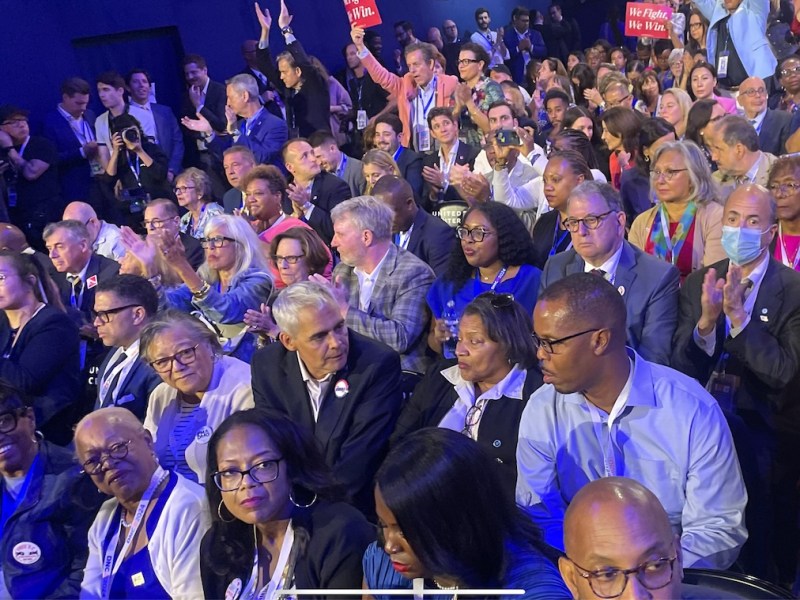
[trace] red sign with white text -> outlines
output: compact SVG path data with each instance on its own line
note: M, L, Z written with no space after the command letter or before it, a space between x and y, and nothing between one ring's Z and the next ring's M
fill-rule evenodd
M376 0L344 0L344 4L351 27L357 27L366 28L378 25L382 23L382 21L376 5Z
M647 37L659 39L669 39L669 33L664 25L665 21L671 19L673 11L668 5L628 2L626 6L625 29L625 35L635 37Z

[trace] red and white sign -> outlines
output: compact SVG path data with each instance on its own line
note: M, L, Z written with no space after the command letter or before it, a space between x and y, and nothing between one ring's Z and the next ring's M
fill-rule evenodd
M664 24L666 20L671 19L673 11L670 6L659 4L640 3L634 2L628 2L626 6L625 27L625 35L635 37L648 37L658 39L669 39L669 34Z
M382 21L376 5L376 0L344 0L344 4L351 27L367 28L381 24Z

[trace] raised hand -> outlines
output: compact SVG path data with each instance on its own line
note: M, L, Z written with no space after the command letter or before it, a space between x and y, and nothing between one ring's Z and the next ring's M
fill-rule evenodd
M715 269L710 268L705 275L702 286L701 301L701 316L697 324L700 335L708 335L715 330L717 320L722 312L723 308L723 287L725 284L725 279L717 279L717 273Z
M192 119L188 117L183 117L181 120L181 124L188 129L195 132L210 135L213 131L212 127L207 119L200 114L197 114L197 119Z
M338 304L343 318L345 319L350 308L347 298L347 291L342 282L340 276L336 278L335 282L328 281L325 277L319 274L313 274L309 276L309 280L327 286L332 293Z
M353 27L350 32L351 38L354 44L359 52L364 48L364 42L365 30L360 27Z
M262 30L263 31L269 32L271 27L272 19L270 13L268 9L261 10L257 2L255 2L254 5L256 15Z
M307 188L298 186L294 183L290 183L287 187L287 195L294 205L299 208L304 206L310 199L310 193Z
M188 88L188 94L191 102L195 109L197 109L200 107L202 99L202 90L199 86L193 85Z
M225 111L225 115L229 131L235 129L235 126L238 119L238 116L230 106L226 104L224 111Z
M425 181L437 189L442 189L444 186L444 175L438 166L431 167L425 166L422 171L422 176Z
M250 330L256 333L267 335L273 338L277 338L280 331L271 314L271 309L264 303L262 303L259 310L248 309L243 318L244 323L248 326Z
M726 279L722 289L723 295L722 307L724 312L731 322L732 327L740 327L747 317L744 307L744 296L745 292L751 284L750 280L742 279L742 269L739 265L730 264Z
M126 257L129 253L141 266L142 271L148 276L152 276L156 274L155 263L155 258L157 250L152 240L142 238L126 225L121 228L121 241L126 250Z
M290 14L284 0L281 0L281 10L278 19L278 23L280 28L282 29L289 26L294 16Z

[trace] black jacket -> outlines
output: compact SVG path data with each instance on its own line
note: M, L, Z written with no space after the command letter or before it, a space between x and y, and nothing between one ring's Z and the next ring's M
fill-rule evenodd
M422 197L423 201L423 207L430 211L434 210L439 202L464 201L453 186L448 186L442 199L432 198L433 187L424 181L423 193ZM481 151L481 149L466 143L459 141L456 155L455 164L460 165L468 165L471 170L474 166L475 159ZM440 154L437 152L424 155L423 160L423 167L439 168L440 162Z
M334 175L322 170L315 178L312 185L310 202L315 206L308 219L303 218L320 236L326 244L330 245L333 235L333 226L330 213L334 206L352 197L349 185L345 181ZM290 215L294 209L287 197L283 202L283 209L285 213Z
M425 210L420 208L413 222L413 228L407 246L407 250L419 258L433 269L437 277L443 275L446 270L451 252L457 241L455 230L439 218L428 214Z

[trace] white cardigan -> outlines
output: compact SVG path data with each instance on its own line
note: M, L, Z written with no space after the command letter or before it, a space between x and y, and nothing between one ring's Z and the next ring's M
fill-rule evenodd
M230 356L222 356L215 364L209 389L204 393L200 403L199 419L196 423L197 433L185 452L186 463L196 473L201 484L205 481L207 461L207 447L211 434L227 417L236 412L254 407L254 402L251 384L251 368L249 364ZM169 452L169 434L179 410L178 391L165 383L160 383L150 395L144 426L153 436L155 453L160 458Z
M168 499L147 546L154 571L161 585L174 600L193 600L204 597L200 573L199 549L202 538L210 526L210 516L202 487L173 472L170 476L179 478ZM113 498L103 504L88 532L89 554L80 591L80 599L100 599L102 587L103 542L109 531L109 527L119 527L119 522L113 518L119 502Z

